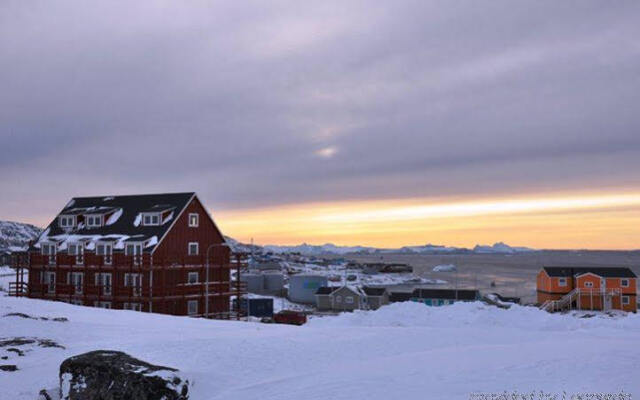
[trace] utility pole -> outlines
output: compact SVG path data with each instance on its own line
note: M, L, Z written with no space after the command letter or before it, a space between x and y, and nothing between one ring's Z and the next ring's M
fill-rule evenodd
M247 313L247 322L250 321L250 299L249 294L247 289L246 307ZM254 262L254 240L252 236L251 238L251 253L250 251L251 257L249 263Z

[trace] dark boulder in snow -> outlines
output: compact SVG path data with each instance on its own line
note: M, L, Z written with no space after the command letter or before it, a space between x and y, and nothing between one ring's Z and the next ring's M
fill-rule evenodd
M178 375L176 369L162 366L156 366L132 357L125 353L116 351L98 350L72 357L64 361L60 367L61 400L113 400L120 399L143 400L188 400L188 388L189 382Z

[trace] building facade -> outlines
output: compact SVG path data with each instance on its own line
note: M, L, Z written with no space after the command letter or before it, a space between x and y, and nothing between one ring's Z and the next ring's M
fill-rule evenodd
M427 289L419 288L414 290L409 301L419 302L431 306L440 306L452 304L461 301L473 301L480 300L481 296L479 290L465 289Z
M375 310L384 305L389 303L389 295L385 288L371 288L367 287L361 288L346 285L339 287L321 287L316 292L316 305L319 310L324 311L351 311L359 309Z
M543 267L537 276L537 302L541 307L550 311L557 311L568 309L598 310L602 311L613 310L619 310L637 312L637 278L631 269L624 267L559 267Z
M15 282L25 286L28 297L63 301L79 305L180 315L224 318L233 316L230 304L230 296L242 296L243 289L240 284L231 280L230 268L238 268L239 277L241 262L232 265L230 248L226 245L223 235L194 192L165 194L73 198L63 209L29 248L27 265L18 267L29 269L28 282Z

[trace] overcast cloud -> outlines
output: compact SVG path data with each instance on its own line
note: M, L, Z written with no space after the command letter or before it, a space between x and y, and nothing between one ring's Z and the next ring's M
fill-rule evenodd
M0 5L0 219L32 221L52 216L71 196L196 190L211 207L228 209L303 202L419 196L482 195L535 191L640 187L640 1L500 1L286 2L40 1L3 1Z

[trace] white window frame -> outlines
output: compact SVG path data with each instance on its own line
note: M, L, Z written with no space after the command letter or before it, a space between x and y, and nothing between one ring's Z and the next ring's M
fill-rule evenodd
M75 256L75 263L76 265L80 265L84 264L84 242L80 241L81 242L77 242L69 243L67 247L67 252L69 256ZM75 248L75 251L71 252L71 248Z
M94 307L107 309L111 309L112 307L112 305L110 301L94 301Z
M102 256L104 261L104 265L111 265L113 261L113 242L109 241L97 241L95 247L95 252L97 256ZM103 247L103 251L97 251L101 245Z
M94 273L94 280L95 286L99 288L102 292L102 295L108 296L112 295L113 288L113 284L112 273L107 272ZM104 278L105 276L109 276L109 280L110 284L105 286L104 282L105 280Z
M621 287L625 287L625 288L629 287L629 280L628 278L624 278L620 280L620 285Z
M48 256L48 264L51 265L56 265L57 243L55 242L44 242L42 243L41 244L41 254L47 256ZM46 247L47 251L44 251Z
M142 213L142 225L145 226L157 226L161 225L161 217L160 213Z
M342 303L342 296L338 295L334 297L336 298L335 299L336 303Z
M133 296L141 296L142 280L142 273L125 273L124 278L124 286L133 288L132 292Z
M199 283L199 273L196 271L190 271L192 272L188 272L187 280L187 284L194 285ZM193 282L191 281L191 277L194 276L195 274L195 282Z
M629 305L630 303L630 296L622 296L622 305Z
M59 218L59 226L64 229L67 228L71 228L75 227L76 223L76 217L72 215L60 215Z
M67 248L67 254L71 256L73 256L77 255L77 251L78 245L77 243L68 243ZM71 250L74 249L74 251Z
M558 286L561 287L566 287L567 285L567 278L559 278L558 281Z
M345 296L345 303L348 304L352 304L354 303L354 299L353 296Z
M144 244L143 242L125 242L125 256L133 256L133 261L135 265L139 265L141 263ZM130 249L131 246L133 249L133 255Z
M82 272L72 272L68 275L70 279L68 283L73 286L74 292L74 294L83 294L84 282L84 273ZM79 280L77 279L79 276Z
M588 281L586 282L585 283L585 287L588 288L592 288L594 287L593 282Z
M42 283L46 285L47 285L47 293L51 294L55 293L56 287L56 272L52 271L44 271L42 277Z
M191 256L195 256L199 255L199 242L189 242L188 245L188 255ZM193 244L194 246L195 244L195 254L193 254L191 250Z
M123 309L125 310L138 311L142 311L142 304L140 303L133 303L125 302L123 305Z
M85 226L88 228L95 228L102 227L104 222L103 219L103 215L99 214L86 214L85 217ZM91 221L91 223L88 222Z
M143 242L125 242L125 255L129 256L136 255L140 255L142 254ZM130 246L134 249L133 254L130 250ZM140 251L135 251L138 250Z
M198 227L199 225L199 214L197 213L189 213L188 218L188 226L191 227ZM192 218L195 217L195 218L192 222Z
M189 300L187 303L187 314L190 315L197 315L198 313L198 300Z

